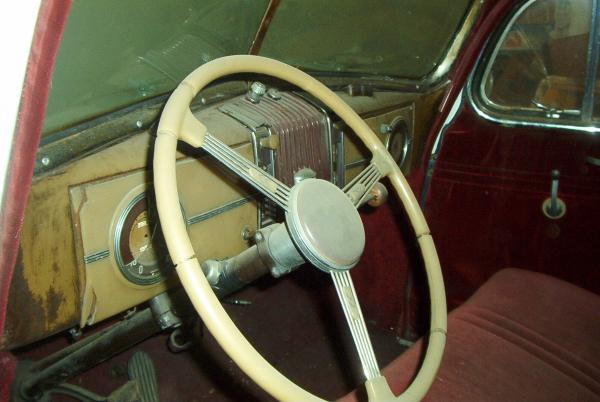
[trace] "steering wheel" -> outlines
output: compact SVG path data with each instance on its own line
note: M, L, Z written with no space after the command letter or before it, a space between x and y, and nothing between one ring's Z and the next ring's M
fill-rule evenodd
M158 126L154 155L154 184L160 221L169 252L183 286L208 329L226 352L246 374L277 400L302 401L323 401L289 380L266 361L237 328L216 297L202 271L187 233L179 203L176 179L176 148L179 139L195 147L201 147L286 211L286 226L294 243L304 258L319 268L331 274L362 364L369 401L420 401L432 384L440 364L445 344L447 319L445 293L440 266L434 244L420 207L402 173L378 138L358 115L332 91L312 77L291 66L268 58L246 55L219 58L201 66L187 76L174 91L166 104ZM238 154L210 133L205 126L192 115L189 105L199 91L215 79L235 73L255 73L273 76L293 84L314 96L334 111L364 142L373 155L370 165L342 190L327 181L308 178L290 188ZM387 176L399 196L415 232L426 270L431 302L431 317L428 348L418 375L401 396L395 397L379 370L349 271L358 261L363 251L365 238L364 228L356 208L378 180Z

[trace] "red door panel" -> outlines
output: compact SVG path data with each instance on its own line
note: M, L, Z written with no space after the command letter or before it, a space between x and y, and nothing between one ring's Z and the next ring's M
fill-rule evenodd
M563 279L600 294L600 168L587 162L587 156L600 156L600 136L581 132L523 127L506 127L487 121L475 114L467 104L445 135L436 163L426 201L426 214L437 245L445 276L450 307L462 302L496 271L511 266L543 272ZM550 173L553 168L560 171L559 197L566 203L566 214L561 219L551 220L542 213L541 203L550 195Z

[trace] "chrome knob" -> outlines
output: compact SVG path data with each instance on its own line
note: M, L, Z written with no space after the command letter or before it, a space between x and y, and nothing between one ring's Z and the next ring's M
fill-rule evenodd
M266 87L263 83L256 81L251 84L251 85L247 95L248 100L253 103L259 103L262 97L267 91Z

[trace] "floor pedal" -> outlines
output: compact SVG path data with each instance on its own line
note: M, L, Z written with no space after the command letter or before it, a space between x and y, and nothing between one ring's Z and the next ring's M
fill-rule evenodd
M141 398L141 402L160 402L158 391L158 384L154 365L150 357L146 352L140 351L136 351L129 360L128 365L128 375L130 380L136 380L138 383L139 393Z

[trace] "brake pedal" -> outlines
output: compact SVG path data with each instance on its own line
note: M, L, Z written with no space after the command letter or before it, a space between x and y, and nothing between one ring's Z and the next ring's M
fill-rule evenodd
M129 360L128 365L128 375L130 380L135 380L138 384L140 399L141 402L160 402L158 391L158 384L154 365L150 357L146 352L140 351L136 351Z

